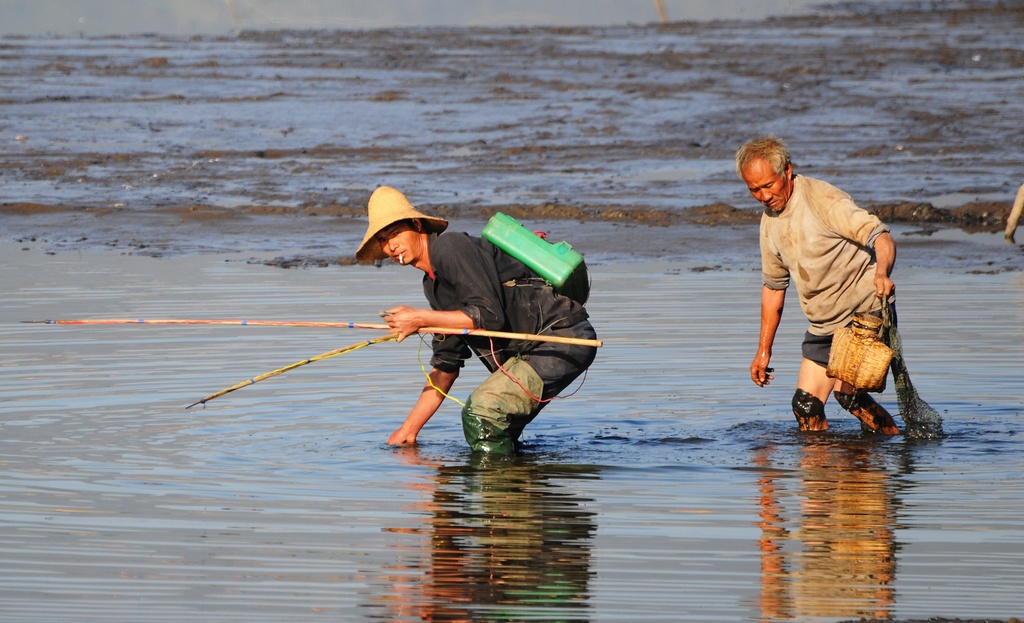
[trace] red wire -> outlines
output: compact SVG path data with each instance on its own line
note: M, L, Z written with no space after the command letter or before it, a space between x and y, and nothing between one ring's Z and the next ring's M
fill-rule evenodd
M585 382L588 370L584 370L583 378L579 386L572 392L564 396L558 395L548 399L542 399L535 396L525 387L498 362L494 347L493 338L489 338L492 359L496 365L501 371L527 394L530 398L539 403L544 403L549 402L557 398L567 398L572 396L580 390Z

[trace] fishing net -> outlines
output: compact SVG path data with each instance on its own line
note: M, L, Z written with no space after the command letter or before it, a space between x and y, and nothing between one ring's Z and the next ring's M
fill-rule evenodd
M891 364L900 414L905 424L904 435L909 438L924 439L935 439L943 437L942 419L938 412L920 397L911 381L904 357L901 339L897 328L894 314L889 313L889 306L887 301L883 312L884 320L885 340L893 352Z

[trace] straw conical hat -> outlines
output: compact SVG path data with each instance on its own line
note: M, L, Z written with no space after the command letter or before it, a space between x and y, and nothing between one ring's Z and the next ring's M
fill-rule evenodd
M408 219L421 219L427 232L438 233L442 232L448 227L448 221L442 218L428 216L416 210L401 192L391 187L381 186L371 196L368 203L368 229L356 253L357 261L368 262L383 259L387 257L375 238L378 233L396 222Z

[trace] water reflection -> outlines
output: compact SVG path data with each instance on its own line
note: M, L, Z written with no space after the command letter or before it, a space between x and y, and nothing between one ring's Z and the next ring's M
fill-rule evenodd
M416 509L424 516L422 528L390 530L394 532L415 532L423 537L410 549L402 549L392 579L393 590L386 620L481 621L545 620L550 621L589 621L589 586L593 573L590 568L592 540L596 530L595 513L587 508L594 500L574 492L574 481L597 478L597 467L539 464L529 457L496 457L474 454L464 463L451 465L428 462L413 448L401 450L409 462L432 467L432 475L422 486L428 490Z
M796 467L784 467L773 460L774 447L768 446L756 450L754 461L763 471L760 479L761 583L759 605L762 621L789 619L804 620L814 617L889 617L895 603L894 583L896 545L894 535L896 517L892 479L882 465L884 458L875 446L811 440L801 449Z

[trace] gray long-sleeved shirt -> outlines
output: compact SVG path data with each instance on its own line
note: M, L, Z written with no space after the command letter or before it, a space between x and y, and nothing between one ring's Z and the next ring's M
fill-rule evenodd
M802 310L810 323L809 332L818 335L829 335L848 323L854 313L872 311L880 308L880 302L875 295L874 280L875 256L873 247L875 238L890 229L876 217L856 205L848 194L826 182L798 175L794 181L794 192L784 208L779 212L764 211L760 227L760 243L764 286L778 290L786 289L792 281L796 286Z

